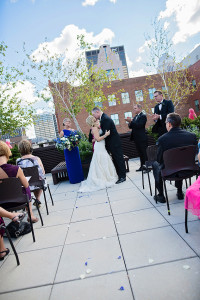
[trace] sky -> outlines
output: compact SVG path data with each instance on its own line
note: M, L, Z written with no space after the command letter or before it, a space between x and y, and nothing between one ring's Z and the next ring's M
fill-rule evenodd
M153 36L153 31L152 22L156 19L161 21L163 25L169 32L177 60L181 60L193 50L196 46L200 44L200 0L71 0L0 0L0 41L4 41L8 48L7 59L10 65L16 65L20 59L20 55L14 51L21 51L24 41L29 52L30 50L37 55L46 39L49 50L61 53L68 47L68 55L73 57L76 47L76 38L77 34L84 34L86 41L94 44L97 48L102 44L106 43L116 47L124 44L129 73L129 77L135 77L145 75L147 71L146 66L148 55L148 47L145 39L145 35ZM34 88L28 81L23 88L27 90L29 97L33 96ZM41 100L40 105L44 109L45 105Z

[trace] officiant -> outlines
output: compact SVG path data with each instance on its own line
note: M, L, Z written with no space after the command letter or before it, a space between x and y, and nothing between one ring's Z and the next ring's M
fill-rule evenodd
M174 112L174 106L171 100L165 100L163 97L162 91L158 90L157 89L154 93L154 99L155 99L157 103L154 109L154 113L152 117L152 118L155 123L152 129L152 133L157 133L159 138L162 135L167 132L166 125L165 123L167 115Z

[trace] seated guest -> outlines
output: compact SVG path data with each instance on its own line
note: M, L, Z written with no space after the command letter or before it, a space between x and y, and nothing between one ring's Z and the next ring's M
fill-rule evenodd
M5 142L1 141L0 142L0 179L4 179L10 177L16 177L20 179L22 185L22 189L24 193L25 193L29 196L29 200L32 200L31 199L31 195L28 182L26 178L23 173L22 169L20 167L13 165L7 163L9 159L9 155L10 157L12 154L9 147L8 146ZM32 206L31 201L29 203L29 205L31 217L32 222L34 223L38 221L38 217L37 219L33 214L32 210Z
M17 165L21 167L22 169L24 168L31 167L35 165L38 166L39 176L40 180L43 180L46 186L45 176L45 172L44 167L40 158L31 154L33 150L31 144L28 140L23 140L19 143L18 148L21 155L21 160L20 158L16 160ZM36 200L39 206L41 205L40 198L42 191L43 190L33 186L30 186L30 191L34 190L33 192L35 196L36 199L33 205L36 205Z
M167 114L166 123L166 128L168 132L160 137L157 142L158 148L157 157L157 161L153 163L153 172L155 180L156 187L159 193L154 199L162 203L166 202L163 192L163 184L161 176L161 169L164 169L164 165L163 156L164 151L174 148L192 145L197 145L197 139L196 134L185 131L180 128L181 122L181 118L178 114L174 113ZM182 181L175 181L175 185L177 188L177 196L179 200L184 199L184 195L182 191Z
M5 225L3 220L2 217L8 218L12 220L14 222L21 222L23 219L25 215L24 213L17 213L9 212L4 209L0 207L0 225ZM5 247L4 241L3 239L4 229L2 228L0 228L0 261L4 260L4 257L8 255L10 251L9 249Z

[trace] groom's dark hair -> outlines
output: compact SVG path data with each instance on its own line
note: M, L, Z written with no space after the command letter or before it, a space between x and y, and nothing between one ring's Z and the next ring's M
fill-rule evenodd
M94 107L92 110L92 112L99 111L101 111L101 109L97 107Z

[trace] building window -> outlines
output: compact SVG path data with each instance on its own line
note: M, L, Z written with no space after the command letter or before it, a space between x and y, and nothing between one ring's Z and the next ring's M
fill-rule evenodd
M195 101L195 109L198 113L200 109L199 106L199 100L195 100L194 103Z
M139 90L135 91L136 102L137 101L143 101L143 94L142 90Z
M192 84L195 89L196 87L196 80L192 80Z
M101 97L97 97L97 99L96 97L94 103L95 107L99 107L102 108L103 106L102 102L101 101Z
M116 104L116 99L115 95L108 95L108 102L109 106L115 106Z
M114 121L115 125L119 125L119 115L117 114L112 114L111 117L112 120Z
M148 89L149 91L149 96L150 100L153 100L154 98L154 93L156 89L154 88L150 88Z
M121 93L122 100L123 104L130 103L129 94L128 92L123 92L125 93Z
M125 112L124 114L125 118L129 117L132 118L132 112Z

